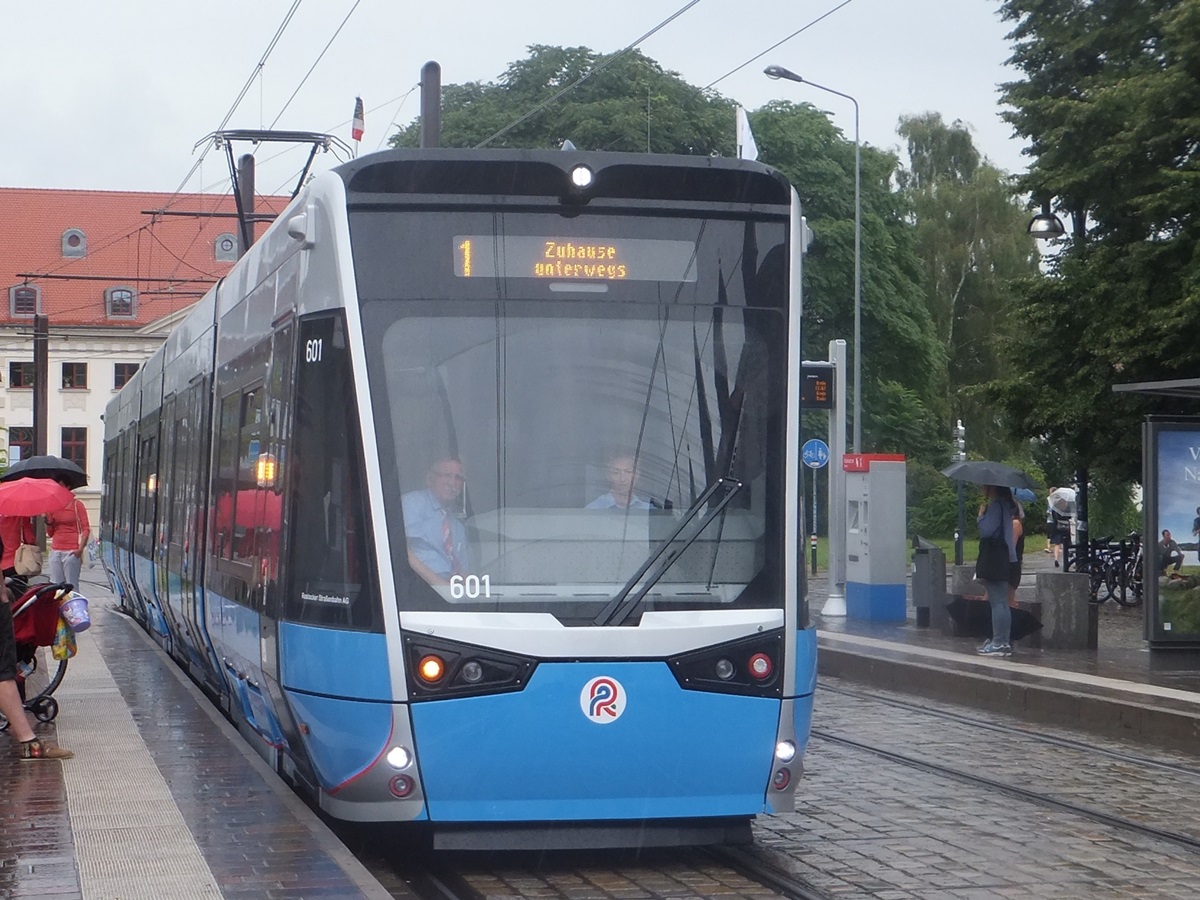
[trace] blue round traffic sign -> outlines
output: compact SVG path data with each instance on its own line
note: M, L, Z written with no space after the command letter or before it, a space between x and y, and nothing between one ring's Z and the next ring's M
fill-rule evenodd
M802 447L802 460L806 466L816 469L824 467L828 463L830 455L828 445L820 439L809 439Z

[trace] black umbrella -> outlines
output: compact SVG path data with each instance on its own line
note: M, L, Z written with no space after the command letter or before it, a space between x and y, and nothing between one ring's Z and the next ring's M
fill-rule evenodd
M1033 489L1037 488L1037 483L1026 473L999 462L970 460L953 463L941 473L952 479L982 485L992 485Z
M986 600L957 595L945 606L955 624L955 632L962 636L985 638L992 638L992 624L990 604ZM1012 619L1010 639L1014 641L1019 640L1042 628L1043 624L1028 610L1020 608L1010 608Z
M6 482L24 478L44 478L62 480L72 489L85 486L88 482L88 476L82 468L71 460L51 455L38 455L12 464L0 478L0 482Z

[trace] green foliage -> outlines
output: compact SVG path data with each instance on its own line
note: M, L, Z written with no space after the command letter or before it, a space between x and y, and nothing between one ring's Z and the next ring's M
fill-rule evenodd
M997 381L995 391L1017 432L1041 437L1062 450L1073 465L1093 466L1093 481L1130 482L1140 475L1140 419L1147 413L1195 412L1180 401L1113 395L1113 384L1194 377L1200 369L1200 343L1193 339L1200 325L1200 224L1195 215L1200 206L1200 145L1195 138L1200 120L1200 4L1195 0L1004 0L1001 14L1015 25L1013 62L1024 79L1003 86L1003 101L1013 109L1004 116L1030 141L1031 167L1020 183L1038 203L1051 200L1067 219L1072 234L1050 266L1050 276L1022 281L1011 358L1025 362Z
M443 147L507 147L557 149L568 139L581 150L599 150L732 156L735 150L734 103L715 94L695 88L635 50L612 60L585 47L566 48L534 44L527 59L511 63L497 84L444 85L440 140ZM415 120L390 140L393 147L419 147L420 123ZM590 72L595 73L558 102L542 104Z
M954 421L961 419L966 427L968 447L982 458L1002 458L1018 448L984 387L1000 375L1007 364L1004 351L1012 331L1013 279L1036 274L1037 255L1025 233L1027 214L1017 201L1013 180L981 159L966 125L957 121L947 126L937 112L902 118L898 132L907 142L911 167L900 170L897 177L913 223L913 239L923 271L924 297L946 360L936 409L942 417L940 432L948 437Z

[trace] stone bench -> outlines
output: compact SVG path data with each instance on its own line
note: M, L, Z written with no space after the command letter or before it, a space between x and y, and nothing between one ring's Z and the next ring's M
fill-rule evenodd
M1090 602L1088 576L1083 573L1036 573L1033 600L1018 595L1018 608L1026 610L1042 623L1041 629L1021 639L1019 643L1022 647L1052 649L1096 649L1098 645L1098 612L1096 604ZM986 591L982 583L974 579L974 566L953 566L951 596L981 597L986 601ZM950 634L960 633L957 624L947 615L943 627Z

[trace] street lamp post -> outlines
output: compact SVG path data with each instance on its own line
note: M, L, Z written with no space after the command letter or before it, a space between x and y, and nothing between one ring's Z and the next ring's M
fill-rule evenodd
M1090 561L1090 539L1088 525L1088 485L1090 474L1087 464L1080 460L1075 473L1076 489L1076 554L1079 561L1074 570L1080 571L1080 565ZM1052 212L1050 202L1043 201L1040 213L1034 215L1027 227L1027 233L1032 237L1043 240L1053 240L1066 236L1066 227L1060 218ZM1073 232L1072 238L1080 247L1086 235L1086 213L1077 209L1072 215Z
M853 452L861 453L861 389L862 385L861 348L861 156L859 133L859 104L853 96L808 80L781 66L772 65L764 68L764 74L773 79L782 79L804 84L851 101L854 107L855 177L855 226L854 259L855 270L854 283L854 333L853 338L854 354L853 417Z

